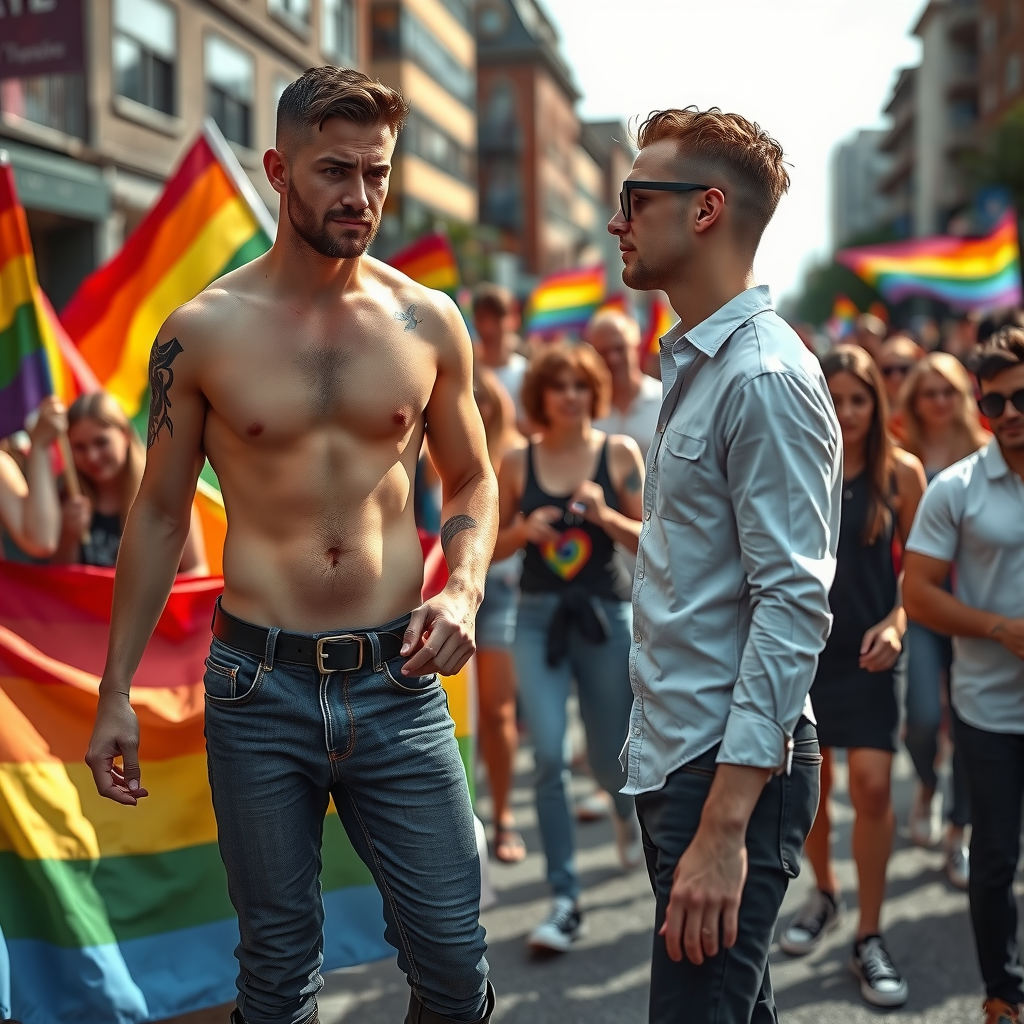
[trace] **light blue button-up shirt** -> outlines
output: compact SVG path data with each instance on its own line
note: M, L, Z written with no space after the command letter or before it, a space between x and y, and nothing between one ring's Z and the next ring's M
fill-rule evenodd
M802 712L810 716L808 695L831 624L828 595L834 577L842 487L842 448L834 408L817 360L773 309L767 287L755 287L741 293L688 333L678 326L660 341L665 398L657 434L648 454L643 522L633 591L634 633L629 665L634 701L622 760L629 777L623 792L637 794L661 788L669 773L720 743L718 762L785 770L792 735Z

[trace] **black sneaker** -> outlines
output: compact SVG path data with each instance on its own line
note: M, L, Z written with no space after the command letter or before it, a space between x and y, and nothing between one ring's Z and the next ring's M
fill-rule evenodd
M531 932L527 944L532 949L553 952L566 952L572 943L584 933L582 913L574 901L566 897L557 897L553 902L549 917Z
M873 935L855 942L850 964L851 971L860 981L860 990L863 998L872 1005L883 1007L893 1007L903 1005L908 997L908 986L894 964L881 936Z
M825 935L839 924L844 908L842 901L819 889L815 889L809 896L805 905L785 930L780 938L780 946L784 952L795 956L804 955L811 952L820 942Z

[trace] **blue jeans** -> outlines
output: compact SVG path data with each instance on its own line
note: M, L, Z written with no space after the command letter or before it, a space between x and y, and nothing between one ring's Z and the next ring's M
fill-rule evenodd
M628 675L628 658L631 640L632 610L630 602L602 601L612 635L602 644L590 643L575 631L570 634L567 659L553 668L546 662L546 635L560 596L552 593L521 593L513 651L522 713L533 743L536 768L536 805L547 864L547 876L555 895L578 899L581 886L574 867L574 822L571 801L567 722L567 704L573 677L576 681L581 715L586 733L589 761L599 785L613 796L617 814L624 819L633 814L633 799L618 792L627 780L617 758L626 739L633 698Z
M237 1005L247 1024L298 1024L312 1018L321 981L323 909L319 880L323 823L331 795L352 844L372 874L383 897L386 940L398 950L398 962L424 1007L455 1021L475 1021L482 1016L488 970L483 929L479 923L480 872L468 786L444 692L436 675L408 679L399 673L404 659L381 662L378 633L404 633L407 615L370 633L365 665L358 671L321 675L316 668L273 660L278 630L270 630L264 658L234 650L214 637L205 675L208 766L221 853L240 930Z
M906 725L905 743L922 785L933 792L938 784L935 766L938 747L937 738L941 720L940 688L944 686L949 696L949 674L952 662L951 640L911 620L906 635L908 654L907 666ZM953 725L952 800L947 816L952 824L961 828L971 820L966 772L955 736L957 717L950 700L949 705Z

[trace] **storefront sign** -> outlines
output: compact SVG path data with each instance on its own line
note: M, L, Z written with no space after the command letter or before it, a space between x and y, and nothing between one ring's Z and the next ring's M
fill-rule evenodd
M83 0L0 0L0 79L80 72L84 71L83 54Z

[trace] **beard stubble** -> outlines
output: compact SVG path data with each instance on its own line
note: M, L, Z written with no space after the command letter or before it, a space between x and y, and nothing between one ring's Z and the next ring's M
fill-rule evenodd
M293 183L289 182L287 194L287 210L290 222L298 235L318 254L331 259L351 259L361 257L374 239L380 224L371 218L365 221L371 229L365 233L347 232L338 237L328 231L329 215L318 221L316 213L304 200ZM341 211L332 211L354 220L362 219L366 215L345 206Z

